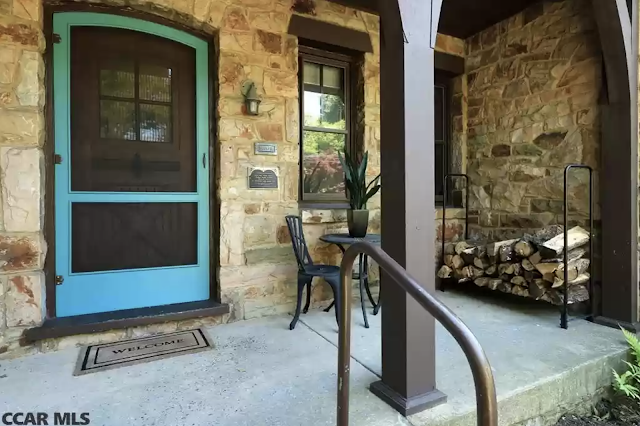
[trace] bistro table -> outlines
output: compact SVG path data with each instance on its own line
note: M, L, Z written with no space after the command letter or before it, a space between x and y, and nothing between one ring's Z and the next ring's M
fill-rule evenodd
M362 309L365 324L365 328L369 328L365 305L364 293L365 289L369 300L373 306L373 314L376 316L380 308L380 294L379 292L378 303L375 302L370 290L368 278L368 255L363 253L359 255L359 271L358 275ZM353 244L365 241L377 245L381 245L381 238L380 234L368 234L362 238L353 237L346 233L342 234L328 234L320 237L320 240L327 243L337 245L344 256L346 250L344 246ZM335 304L333 303L326 309L329 309ZM343 301L343 303L348 303L348 301Z

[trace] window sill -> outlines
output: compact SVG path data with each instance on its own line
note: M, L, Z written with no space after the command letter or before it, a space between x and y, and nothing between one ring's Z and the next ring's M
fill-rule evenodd
M310 210L346 210L350 209L349 203L345 202L339 202L317 201L299 201L297 206L301 209Z
M448 206L446 209L446 219L465 219L465 214L466 212L464 208L458 207L454 207ZM436 208L435 215L437 220L441 220L443 216L443 212L444 210L442 205L436 205L435 210Z

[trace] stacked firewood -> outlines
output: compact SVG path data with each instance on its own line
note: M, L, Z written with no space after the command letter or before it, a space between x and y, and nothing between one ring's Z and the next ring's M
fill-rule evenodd
M543 229L533 235L526 235L522 238L489 243L465 241L445 245L444 263L437 274L439 278L453 280L459 283L472 282L479 286L524 297L528 297L558 305L563 304L564 290L564 232L562 226L554 225ZM590 261L586 258L588 253L589 233L579 226L568 230L568 300L570 304L582 302L588 300L589 266Z

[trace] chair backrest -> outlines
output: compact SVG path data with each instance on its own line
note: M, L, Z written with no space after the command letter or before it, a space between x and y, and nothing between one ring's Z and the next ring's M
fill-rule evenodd
M303 231L302 222L301 217L293 215L287 215L286 220L291 238L294 252L299 268L299 270L304 271L308 265L313 265L312 259L309 253Z

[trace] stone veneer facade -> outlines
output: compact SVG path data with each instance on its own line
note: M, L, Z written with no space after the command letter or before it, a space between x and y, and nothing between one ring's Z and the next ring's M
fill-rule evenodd
M295 303L297 269L284 219L286 214L302 214L312 254L318 261L336 263L339 258L339 250L317 242L317 238L327 232L344 231L346 224L346 211L301 210L298 205L299 120L298 101L298 39L286 33L293 6L293 0L208 0L104 1L105 5L151 13L217 37L218 66L215 70L219 81L217 109L211 113L216 118L217 130L216 141L219 145L217 197L220 208L219 284L222 301L231 304L231 314L220 317L84 336L23 346L20 340L24 330L41 324L44 318L45 290L43 269L47 245L43 234L44 212L43 198L45 171L43 146L54 142L45 139L45 74L43 55L45 49L42 0L0 0L0 176L2 191L0 213L0 357L53 349L70 344L103 341L151 332L173 330L205 323L217 323L291 311ZM374 52L365 54L360 66L364 97L361 101L358 128L362 133L363 145L371 154L369 173L371 178L379 172L379 20L377 16L318 0L315 9L307 16L370 34ZM280 189L272 191L247 190L247 168L251 166L277 166L280 173ZM253 80L263 101L260 116L254 117L243 114L241 86L246 79ZM278 143L278 157L253 156L253 142L263 140ZM378 198L370 203L372 230L380 230L379 202ZM315 299L326 298L320 285Z
M218 88L216 142L219 146L217 199L220 207L219 285L222 301L232 304L230 315L41 342L23 347L20 338L25 329L39 325L44 320L44 258L48 247L43 235L44 211L43 199L45 168L42 147L54 141L45 140L43 7L40 0L0 0L0 182L2 190L0 220L0 358L128 337L289 312L295 305L296 266L283 216L301 214L313 259L336 265L341 257L338 248L318 242L319 235L346 230L345 210L306 210L298 206L299 128L297 38L286 33L294 0L107 0L102 3L154 14L218 37ZM468 172L473 180L471 200L473 231L497 238L558 220L562 185L561 168L565 161L585 161L597 168L598 130L597 98L600 85L600 60L597 35L589 7L579 8L585 1L571 0L528 10L465 41L440 35L435 49L466 58L468 73L453 80L452 172ZM320 0L309 17L369 33L374 49L360 64L362 92L356 128L371 155L369 173L373 178L379 171L380 122L379 57L379 17ZM279 167L281 185L278 191L250 191L246 186L247 167L265 165ZM243 115L240 87L247 78L254 81L263 100L259 117ZM463 210L449 209L446 233L447 240L460 239L464 230ZM253 156L253 142L261 140L278 142L278 157ZM371 201L371 231L380 231L379 197ZM315 286L314 302L328 298L325 286ZM574 188L584 190L584 180L574 181ZM580 196L572 197L572 205L580 208ZM441 211L435 224L439 239Z
M505 239L554 223L562 223L563 203L563 170L568 163L584 163L594 168L594 204L598 204L598 174L600 139L598 102L602 85L602 54L592 7L589 0L566 0L562 2L542 2L466 40L466 74L456 86L453 105L454 125L454 150L456 139L466 139L466 170L471 180L470 207L472 211L471 232L492 240ZM588 176L586 172L572 172L569 184L570 213L576 221L583 222L588 211Z

